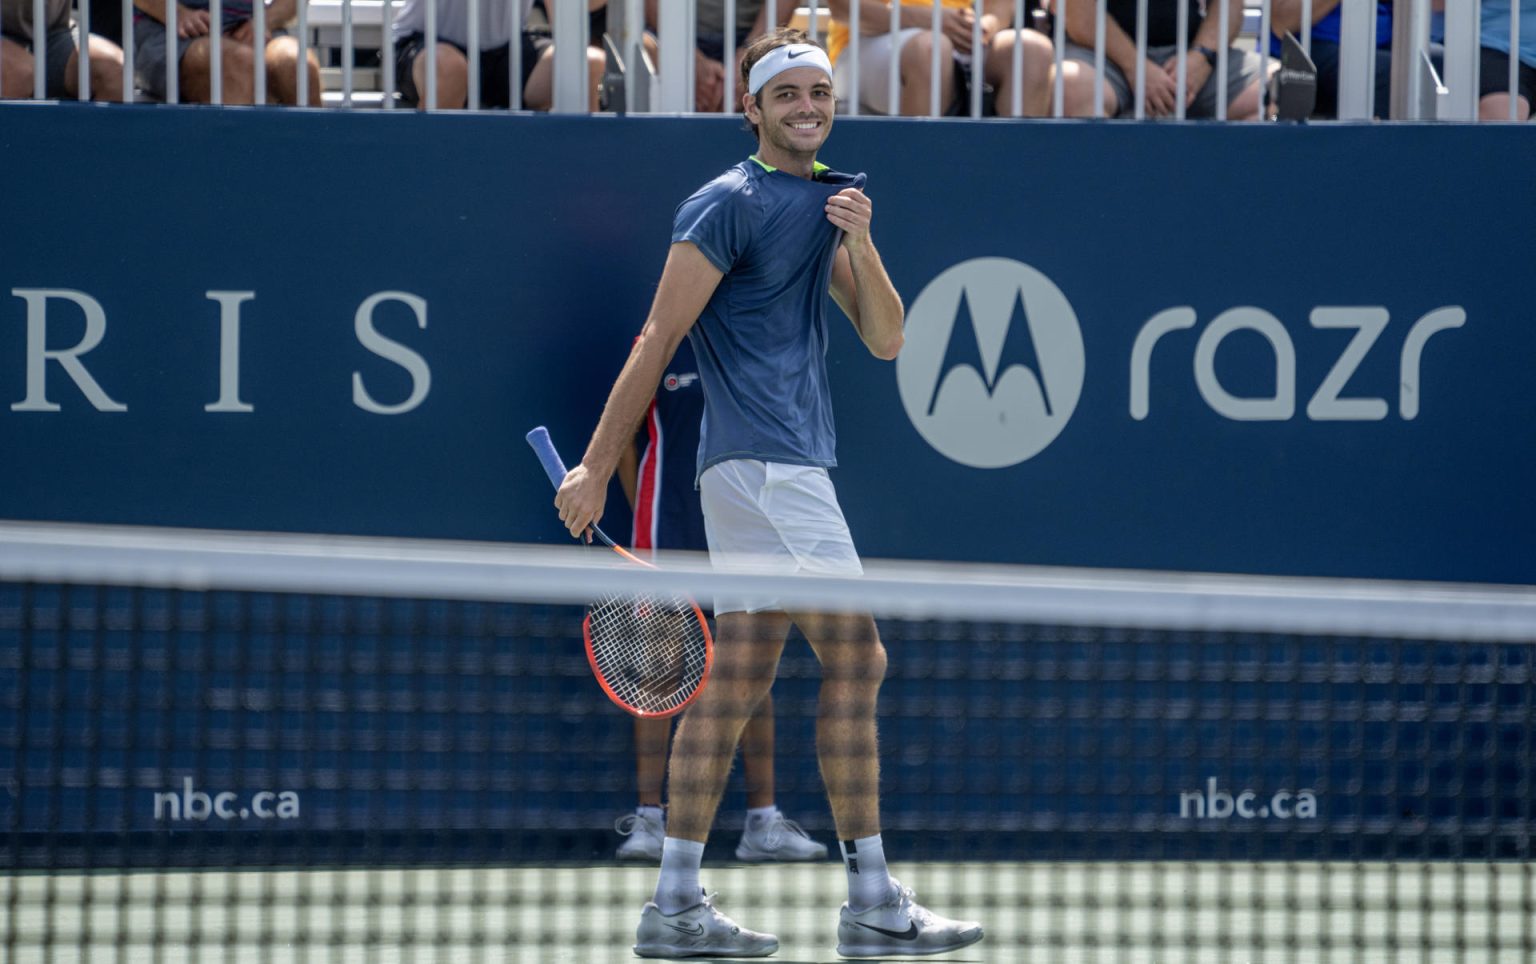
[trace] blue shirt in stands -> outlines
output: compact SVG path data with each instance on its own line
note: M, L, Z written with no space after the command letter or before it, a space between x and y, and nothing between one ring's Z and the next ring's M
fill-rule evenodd
M1311 38L1315 40L1323 40L1333 44L1338 44L1341 38L1342 6L1337 6L1312 27ZM1378 48L1390 47L1392 34L1392 3L1378 0L1377 9L1376 40ZM1271 53L1276 56L1282 51L1279 38L1271 37ZM1301 35L1298 31L1296 39L1301 40Z
M696 474L719 462L737 458L826 467L835 465L835 430L825 361L829 283L841 232L825 217L826 200L847 187L862 188L866 176L839 174L818 163L814 179L804 179L769 167L753 157L729 169L678 206L671 241L693 243L724 276L690 333L706 401Z
M686 341L680 344L665 372L659 388L647 412L638 441L641 453L637 472L632 547L639 550L668 549L703 551L708 548L699 496L693 484L705 398L691 347Z

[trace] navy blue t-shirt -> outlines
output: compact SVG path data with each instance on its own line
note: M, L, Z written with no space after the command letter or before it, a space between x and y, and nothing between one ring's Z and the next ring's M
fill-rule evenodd
M693 243L724 276L690 333L706 400L696 472L700 475L712 464L737 458L826 467L835 465L835 430L825 362L829 282L841 232L825 217L826 200L847 187L862 188L866 176L841 174L817 164L816 179L806 179L770 168L753 158L734 166L692 195L676 211L672 241Z
M707 542L699 497L694 482L704 404L703 388L690 346L686 341L680 343L648 410L637 440L641 453L637 475L632 546L639 549L707 550Z

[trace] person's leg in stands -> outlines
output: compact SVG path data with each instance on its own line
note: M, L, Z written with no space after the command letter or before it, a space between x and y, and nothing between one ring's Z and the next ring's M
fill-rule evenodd
M543 48L533 69L526 79L523 100L525 108L535 110L550 110L553 105L554 78L553 74L554 48L552 44ZM602 78L606 67L605 55L600 49L590 46L586 49L588 74L588 110L594 112L598 111Z
M436 107L440 109L461 109L467 104L468 84L468 62L465 53L449 43L439 41L436 50L436 72L437 94ZM424 48L416 51L411 64L411 75L417 94L417 108L426 110L428 57Z
M33 89L33 73L34 63L31 52L24 46L7 38L0 38L0 97L13 98L31 98Z
M118 46L103 38L91 35L88 40L90 83L90 96L93 100L107 102L120 102L122 98L122 78L123 52ZM49 63L57 56L64 60L61 82L64 96L79 100L79 56L73 32L49 34Z
M1014 116L1012 106L1015 86L1021 88L1022 117L1043 117L1049 112L1051 89L1051 72L1054 60L1052 43L1046 36L1032 29L1008 29L997 33L988 52L985 66L986 80L996 91L996 108L999 116ZM1021 47L1021 71L1016 85L1014 71L1015 47Z
M280 104L298 105L298 80L299 46L297 38L292 36L278 36L268 42L265 49L265 58L268 74L268 88L273 101ZM308 74L307 106L318 107L323 104L319 63L314 52L311 48L307 53L306 61Z
M910 116L927 116L932 111L932 96L931 85L934 39L931 30L906 31L898 35L900 66L900 114ZM949 37L939 34L940 89L938 111L941 115L949 110L956 95L954 71L954 46Z
M1061 64L1063 89L1063 117L1095 117L1095 91L1096 75L1093 50L1069 43ZM1118 91L1121 85L1113 82L1123 77L1118 67L1106 58L1103 108L1105 117L1116 117L1123 110ZM1126 111L1134 111L1134 100L1126 83L1127 97Z
M254 98L254 58L250 45L233 39L228 34L220 39L222 83L221 97L223 104L238 105L252 104ZM179 78L181 99L185 102L210 103L212 99L212 37L203 36L190 41L180 59Z

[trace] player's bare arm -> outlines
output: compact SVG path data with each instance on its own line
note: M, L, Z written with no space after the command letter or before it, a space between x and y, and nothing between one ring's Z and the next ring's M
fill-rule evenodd
M851 320L867 348L877 357L888 360L896 358L903 343L904 310L899 297L884 268L871 236L872 202L859 189L847 188L827 200L826 210L829 221L844 231L843 241L835 258L830 288L833 298Z
M723 275L692 243L680 242L672 245L649 315L610 394L597 427L580 464L569 470L554 499L563 524L578 538L602 516L609 481L626 446L631 446L633 435L679 342L694 324Z

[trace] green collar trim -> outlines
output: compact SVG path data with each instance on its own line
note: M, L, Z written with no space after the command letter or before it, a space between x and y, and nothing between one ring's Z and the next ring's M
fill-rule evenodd
M777 171L778 169L765 163L756 154L749 155L749 159L757 164L766 172L772 173ZM829 166L818 161L813 163L813 173L819 175L829 170Z

